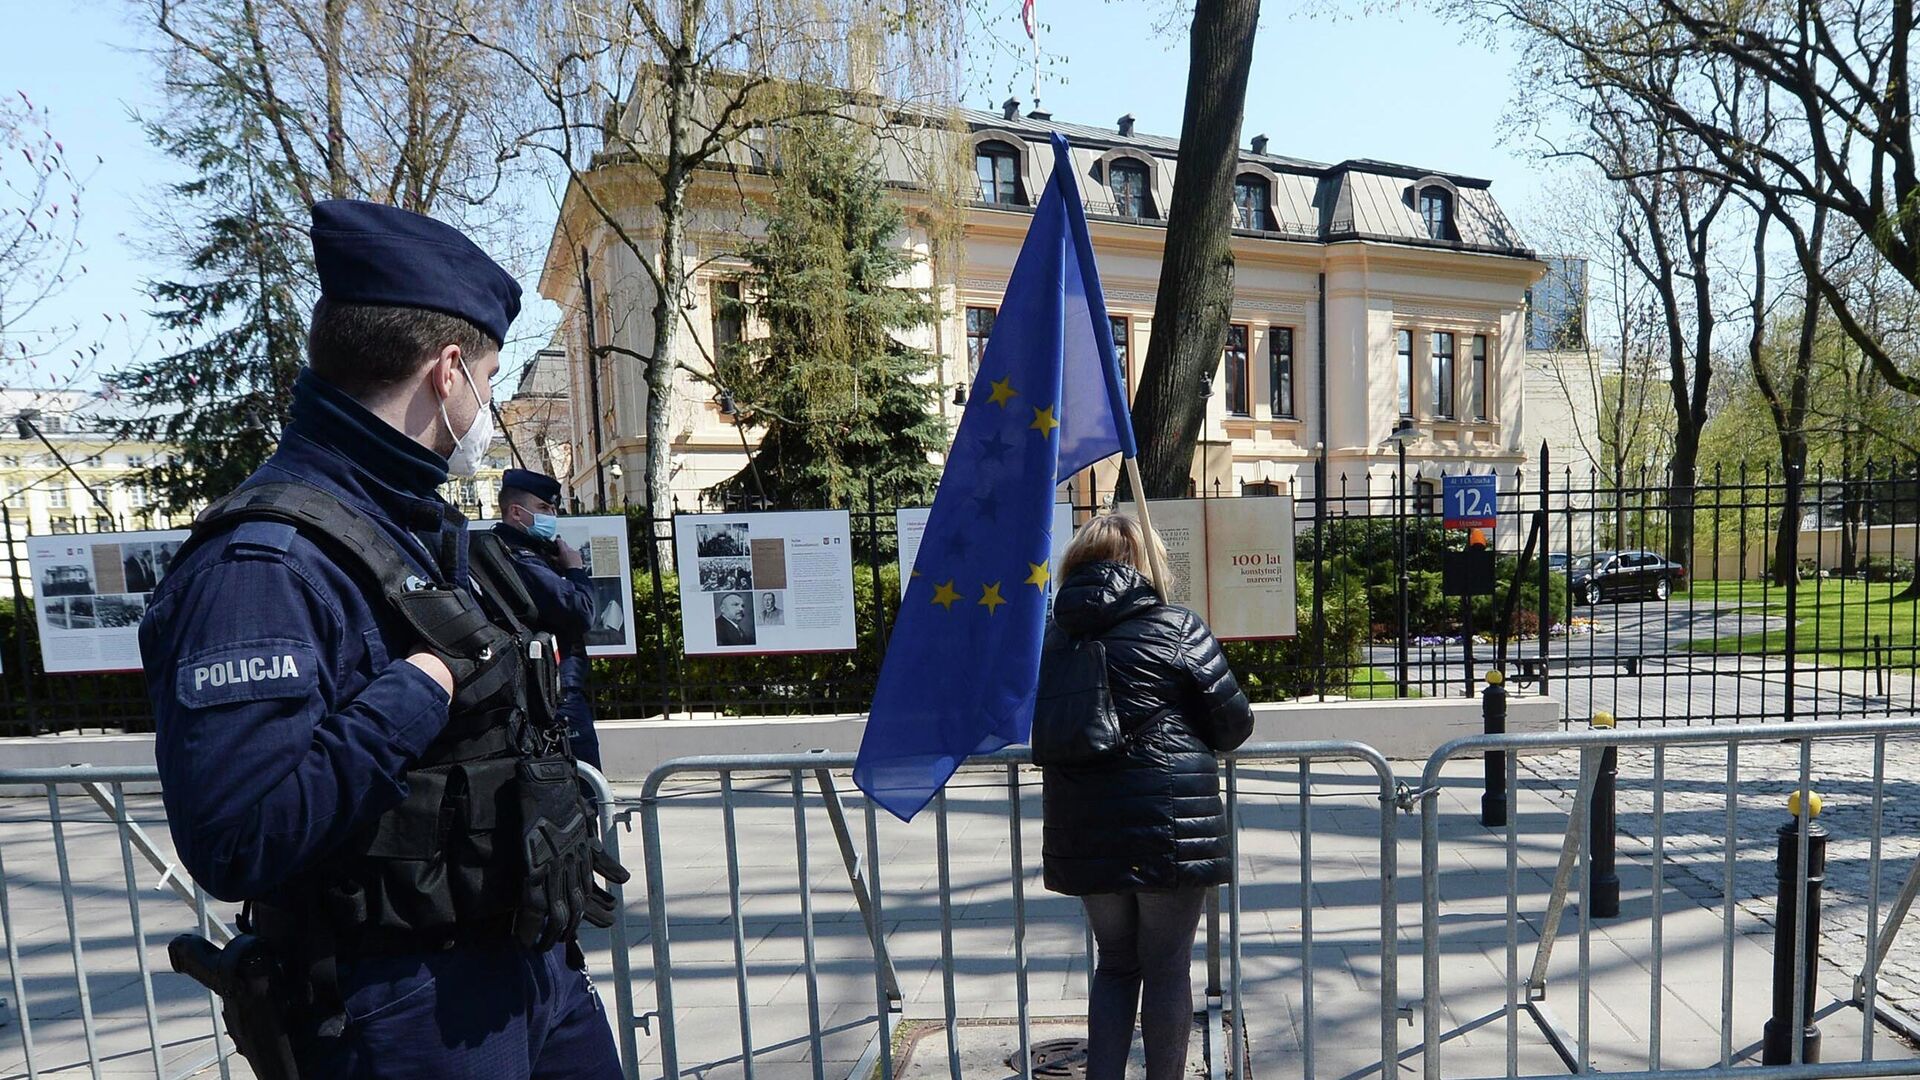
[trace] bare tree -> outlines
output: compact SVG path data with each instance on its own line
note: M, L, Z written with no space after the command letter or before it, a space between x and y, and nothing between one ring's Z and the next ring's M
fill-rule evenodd
M929 175L953 175L937 165L957 149L945 128L957 72L958 3L843 0L584 0L564 6L528 4L511 26L468 27L469 40L506 60L533 91L535 108L523 118L519 146L542 157L563 195L556 251L582 279L582 294L605 286L612 268L587 265L584 228L604 232L624 255L620 268L638 276L645 302L599 311L588 327L594 376L640 364L645 383L646 494L650 507L671 507L671 423L677 373L712 382L712 357L691 364L679 359L689 341L690 286L698 269L724 252L695 253L694 230L725 221L740 235L754 216L743 192L726 207L690 204L697 177L775 169L776 134L783 124L827 114L900 133L898 149L923 155ZM630 311L647 315L638 333L609 334L615 316Z
M141 119L151 142L186 165L187 179L164 188L150 213L162 255L179 264L146 282L169 353L114 373L112 384L145 409L121 425L125 436L176 443L178 449L141 475L170 509L186 509L229 491L274 450L303 358L306 315L316 291L306 239L306 209L319 199L362 198L450 219L489 235L512 208L500 195L512 155L502 110L511 93L497 59L448 27L447 18L499 20L497 0L140 0L135 6L155 32L167 106Z
M0 146L7 148L0 160L0 360L10 374L6 381L58 388L91 377L117 313L101 312L101 322L53 315L55 300L86 271L80 230L87 173L77 173L63 142L52 133L50 116L21 91L0 99Z
M1683 136L1694 152L1642 168L1694 175L1707 183L1740 188L1771 216L1790 242L1803 272L1841 326L1890 385L1909 392L1920 391L1920 371L1889 352L1842 289L1825 275L1811 220L1816 206L1851 224L1900 277L1920 286L1920 161L1916 160L1912 85L1915 6L1903 0L1796 0L1780 4L1730 4L1709 0L1455 0L1449 5L1521 31L1534 66L1544 64L1571 83L1627 101L1637 121L1670 129ZM1753 95L1764 101L1773 122L1763 139L1752 137Z
M1567 162L1550 209L1531 223L1531 232L1554 250L1582 253L1578 264L1564 260L1549 276L1561 291L1583 294L1585 317L1562 324L1547 343L1551 358L1545 371L1555 393L1576 420L1571 426L1573 440L1598 485L1615 489L1665 462L1671 452L1672 410L1662 398L1667 379L1665 320L1650 284L1629 257L1629 239L1644 249L1643 221L1624 189L1608 181L1586 162ZM1615 536L1627 534L1626 506L1616 506ZM1576 264L1586 271L1577 281L1571 271Z
M172 79L214 80L240 94L271 135L284 181L303 205L330 198L363 198L423 213L453 216L471 227L486 224L473 213L499 193L513 146L502 108L511 90L496 56L470 46L464 27L498 25L509 16L497 0L138 0L147 18L166 43L160 55Z

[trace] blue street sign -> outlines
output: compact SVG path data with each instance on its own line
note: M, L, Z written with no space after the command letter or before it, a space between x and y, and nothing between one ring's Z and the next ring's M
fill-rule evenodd
M1497 478L1492 475L1450 475L1443 478L1443 504L1444 526L1449 529L1494 528L1497 522L1496 515Z

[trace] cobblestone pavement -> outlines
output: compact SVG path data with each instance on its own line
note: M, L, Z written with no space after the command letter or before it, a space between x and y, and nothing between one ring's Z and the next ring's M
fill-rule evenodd
M1920 852L1920 738L1886 739L1876 786L1876 739L1815 741L1811 753L1811 786L1825 801L1819 820L1830 832L1821 929L1824 980L1834 985L1846 985L1865 968L1870 917L1880 924ZM1778 887L1775 875L1776 830L1790 819L1785 800L1797 785L1801 764L1800 743L1748 743L1738 750L1738 782L1729 789L1727 749L1674 747L1665 752L1665 856L1667 884L1708 905L1720 905L1725 890L1726 808L1734 804L1735 901L1746 914L1772 925ZM1654 751L1637 748L1620 752L1617 806L1622 896L1645 892L1652 878ZM1911 918L1889 954L1878 981L1881 1001L1920 1024L1920 929ZM1518 765L1523 783L1571 808L1579 780L1579 754L1567 752L1526 757ZM1877 906L1872 887L1872 835L1876 809L1881 819L1881 865Z

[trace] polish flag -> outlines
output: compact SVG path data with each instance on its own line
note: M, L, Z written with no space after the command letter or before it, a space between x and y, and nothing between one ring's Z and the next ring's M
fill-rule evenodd
M1035 0L1022 0L1021 15L1023 26L1030 39L1036 39L1035 4Z

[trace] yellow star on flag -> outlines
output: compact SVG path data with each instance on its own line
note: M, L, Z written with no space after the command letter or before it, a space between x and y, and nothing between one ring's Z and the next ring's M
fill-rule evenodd
M950 611L952 604L962 598L954 588L954 582L951 578L948 582L938 585L935 594L932 599L932 603L942 605L944 609Z
M1036 586L1044 591L1050 581L1049 560L1038 564L1029 563L1030 573L1024 583Z
M1000 596L1001 583L997 582L983 586L983 594L977 603L988 607L990 616L994 614L998 606L1008 602Z
M1050 406L1045 409L1034 408L1035 417L1029 428L1039 431L1044 436L1050 436L1052 429L1059 427L1059 422L1053 417L1054 407Z
M1010 375L1000 380L991 382L992 390L989 401L1000 406L1004 409L1008 401L1017 396L1017 391L1010 386Z

